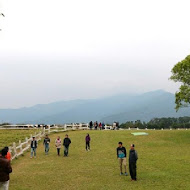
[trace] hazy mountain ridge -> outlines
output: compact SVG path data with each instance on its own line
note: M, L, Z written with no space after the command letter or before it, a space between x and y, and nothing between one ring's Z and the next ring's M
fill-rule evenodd
M42 123L49 124L58 123L56 124L75 122L88 122L91 120L95 121L96 120L111 123L115 121L123 122L136 120L139 119L143 121L148 121L155 117L171 117L190 116L190 108L181 109L176 114L175 108L175 99L174 94L160 90L137 95L116 95L116 96L98 99L86 100L81 100L61 101L48 104L42 104L36 105L32 107L16 109L0 109L0 121L6 122L17 123Z

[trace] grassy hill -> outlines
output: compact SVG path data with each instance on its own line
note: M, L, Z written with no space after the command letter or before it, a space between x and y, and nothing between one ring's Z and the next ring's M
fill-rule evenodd
M68 159L62 156L58 158L54 145L54 141L58 134L54 134L50 135L51 141L50 155L45 156L42 142L39 146L36 159L30 159L29 153L26 154L13 162L13 172L11 175L10 186L10 190L32 190L72 189L82 189L103 189L114 190L118 189L143 190L173 190L177 189L184 190L190 189L189 173L190 169L190 153L189 149L190 143L190 131L149 131L149 136L132 136L130 131L88 131L90 133L92 140L91 147L92 151L88 152L85 151L84 140L87 131L76 131L68 132L72 142ZM137 165L137 172L138 182L131 182L129 176L119 176L119 170L118 161L116 158L116 149L118 141L122 141L128 152L130 144L134 143L138 152L139 158ZM64 138L65 133L60 133L61 138ZM63 156L63 147L61 152Z

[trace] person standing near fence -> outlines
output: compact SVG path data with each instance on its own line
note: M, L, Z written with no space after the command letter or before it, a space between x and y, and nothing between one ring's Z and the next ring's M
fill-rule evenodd
M3 190L8 190L9 188L9 179L10 179L9 175L12 171L12 168L9 160L4 157L6 156L8 151L6 151L8 150L4 148L1 152L0 161L0 189Z
M98 122L96 120L95 125L95 130L99 129L98 128Z
M104 130L105 129L105 125L103 121L102 126L102 130Z
M93 122L91 120L89 124L90 130L92 130L93 126Z
M69 147L71 143L71 141L67 134L66 133L65 138L63 142L64 150L64 156L68 156L69 148Z
M44 139L43 146L44 144L45 150L45 154L48 155L49 149L50 139L47 134Z
M57 149L57 155L60 156L61 142L61 140L59 136L58 136L56 140L55 141L55 145Z
M4 148L7 150L7 155L4 157L7 159L10 161L11 161L11 153L9 152L9 148L7 147Z
M137 151L136 151L134 147L136 146L133 144L131 144L131 148L129 152L129 168L131 177L131 181L135 181L137 180L136 175L136 170L137 166L136 168L136 163L138 159Z
M127 148L123 147L123 143L121 142L118 143L118 148L116 150L117 153L117 157L119 161L120 171L120 175L123 175L122 169L122 165L124 165L125 173L126 177L128 174L127 175L126 164L126 160L127 154L126 149Z
M102 125L100 121L99 125L99 129L102 130Z
M89 134L87 134L85 139L86 143L86 151L90 151L90 143L91 139Z
M37 144L37 140L36 142L35 137L33 137L31 143L31 159L34 155L34 158L36 158L36 154Z

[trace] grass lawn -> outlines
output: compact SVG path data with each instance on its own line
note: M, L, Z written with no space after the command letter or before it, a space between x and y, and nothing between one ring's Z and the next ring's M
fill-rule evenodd
M22 130L5 130L1 129L0 132L0 149L1 149L6 146L11 146L14 141L18 146L18 143L20 139L22 142L25 141L26 136L27 137L29 138L31 133L33 135L35 134L33 133L40 131L36 129Z
M65 189L82 190L95 189L122 190L126 189L133 190L186 190L190 189L190 131L179 131L148 131L149 135L147 136L136 136L130 135L131 131L89 131L92 140L90 153L85 151L84 139L87 131L73 131L68 133L72 141L70 148L69 157L63 157L63 147L61 151L62 155L60 158L56 154L56 149L54 145L54 141L58 134L54 134L50 135L51 141L51 146L49 155L45 156L42 144L41 142L38 148L36 159L30 159L30 155L28 151L23 157L20 157L12 162L13 171L10 182L10 190L46 190ZM137 175L138 181L132 183L129 176L119 176L119 170L118 161L116 158L116 149L118 141L122 141L128 152L131 143L135 143L139 158L137 165ZM60 133L62 140L65 134L66 133Z

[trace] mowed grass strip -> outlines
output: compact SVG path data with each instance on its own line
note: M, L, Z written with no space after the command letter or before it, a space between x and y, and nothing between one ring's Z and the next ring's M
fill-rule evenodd
M186 190L190 189L190 153L189 149L190 143L190 131L174 131L148 131L149 135L147 136L136 136L130 135L131 131L89 131L92 140L90 153L85 151L85 136L88 131L73 131L68 133L72 141L70 148L69 157L63 157L63 147L61 150L61 155L59 158L56 154L56 149L54 145L54 141L59 134L63 140L65 133L54 134L50 135L51 141L49 155L45 156L42 142L39 146L37 152L37 158L30 159L30 155L28 151L25 155L12 162L13 172L11 175L10 186L10 190L36 190L73 189L109 189L114 190L118 189L143 190L164 190L162 189L171 190ZM119 170L118 161L116 157L116 149L118 141L122 141L129 152L130 143L134 143L138 152L139 158L137 165L137 172L138 182L131 182L129 176L119 176Z

